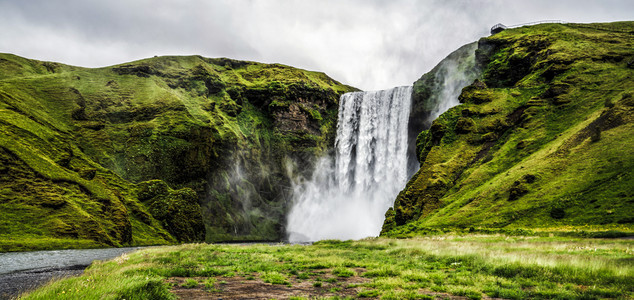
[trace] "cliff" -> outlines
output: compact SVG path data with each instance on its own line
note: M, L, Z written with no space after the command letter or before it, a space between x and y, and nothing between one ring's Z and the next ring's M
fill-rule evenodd
M0 54L0 212L0 252L9 250L159 244L178 242L232 240L279 240L282 236L290 184L288 170L311 171L311 158L324 152L334 139L339 95L354 89L337 82L322 73L306 71L282 65L199 57L157 57L105 68L90 69L28 59L9 54Z
M392 209L387 212L382 235L407 236L449 228L590 228L594 227L632 229L634 205L634 177L632 171L634 167L634 42L634 21L606 24L545 24L508 30L480 40L475 51L476 67L482 70L478 80L463 89L458 99L462 103L443 114L418 135L415 149L421 167L397 198ZM417 88L413 97L423 102L433 96L429 88ZM413 86L430 87L425 76Z

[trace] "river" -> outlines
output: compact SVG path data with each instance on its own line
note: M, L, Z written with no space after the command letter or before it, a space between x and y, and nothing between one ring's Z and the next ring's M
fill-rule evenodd
M124 253L130 252L139 249L139 247L131 247L127 248L83 249L19 252L0 253L0 299L10 299L17 296L21 293L35 288L44 284L54 278L64 277L78 275L95 260L108 260L116 257Z

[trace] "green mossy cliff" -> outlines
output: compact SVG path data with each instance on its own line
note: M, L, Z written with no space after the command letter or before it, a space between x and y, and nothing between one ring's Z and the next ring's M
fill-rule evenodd
M582 228L586 226L621 227L632 228L634 203L634 21L604 24L545 24L508 30L480 40L476 52L476 61L482 71L479 79L463 89L459 99L462 104L444 113L419 135L417 141L417 154L421 167L398 196L393 207L387 212L382 235L406 236L424 233L429 229L479 227L512 228ZM415 90L414 99L429 97L420 93L424 88ZM428 84L418 81L414 86Z
M264 64L226 59L211 59L198 56L178 57L157 57L111 67L90 69L28 59L0 53L0 251L60 248L159 244L208 240L279 240L282 236L290 183L289 170L311 171L311 158L325 151L334 141L339 95L355 89L336 82L322 73L306 71L278 64Z

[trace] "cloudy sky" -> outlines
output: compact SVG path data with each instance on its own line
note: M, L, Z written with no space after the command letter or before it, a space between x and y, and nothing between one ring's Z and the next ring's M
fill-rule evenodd
M387 0L383 1L355 0L270 0L106 0L0 0L0 52L7 52L26 57L88 67L106 66L158 55L202 55L208 57L224 57L273 63L281 63L305 69L322 71L342 82L366 90L382 89L410 84L456 48L488 34L489 28L499 22L508 25L551 19L573 22L599 22L623 20L634 20L634 0L511 1L491 0Z

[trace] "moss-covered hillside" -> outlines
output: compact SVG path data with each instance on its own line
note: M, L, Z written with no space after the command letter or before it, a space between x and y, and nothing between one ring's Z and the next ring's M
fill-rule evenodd
M287 171L295 168L310 171L310 157L324 151L334 140L339 95L354 88L342 85L322 73L301 70L281 65L198 57L157 57L111 67L90 69L25 59L11 54L0 54L0 251L31 249L157 244L204 240L250 239L275 240L282 236L289 182Z
M387 211L383 235L410 235L424 232L431 228L464 227L545 228L625 228L631 231L634 221L634 37L634 21L605 24L545 24L508 30L480 40L476 52L476 60L483 71L479 80L464 88L459 98L462 104L449 110L434 121L430 128L420 133L417 140L417 153L421 167L395 201L394 208Z

